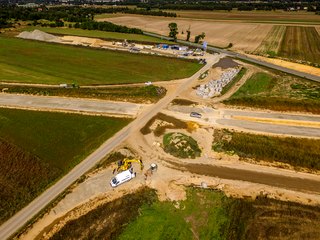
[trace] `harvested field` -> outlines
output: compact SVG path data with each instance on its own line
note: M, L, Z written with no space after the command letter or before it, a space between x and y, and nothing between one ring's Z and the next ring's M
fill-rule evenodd
M266 37L262 42L258 48L254 51L254 54L259 54L271 56L276 56L286 30L286 26L276 25L274 26L273 26L271 30Z
M209 44L220 47L227 47L231 42L233 45L232 50L240 50L250 52L254 51L260 44L272 28L272 25L268 24L233 23L218 22L197 20L175 19L174 20L166 18L143 16L120 16L122 17L108 18L108 21L118 24L140 28L147 31L154 32L164 35L168 35L169 31L168 28L168 24L173 21L177 23L179 32L178 38L185 39L186 37L186 31L190 26L191 34L191 40L193 41L195 36L205 31L206 36L205 39ZM184 34L180 34L183 30ZM103 19L99 19L101 22Z
M0 176L1 194L0 223L8 218L32 200L38 195L49 185L61 177L73 167L87 156L105 141L130 122L130 120L117 118L87 116L74 114L55 113L30 111L0 108Z
M287 26L284 37L281 43L278 54L281 57L288 59L299 60L303 62L309 62L313 63L320 64L320 36L314 27Z
M49 84L76 83L80 85L134 83L138 83L150 81L160 81L185 78L190 76L200 69L202 66L196 62L188 60L183 60L175 58L163 57L114 51L84 48L84 47L70 46L26 40L0 37L0 81L11 82L38 83Z
M292 12L276 10L277 11L242 11L232 10L231 12L221 11L209 11L183 10L179 11L169 10L168 11L177 13L178 17L200 19L211 19L223 21L228 21L257 22L272 22L293 23L316 24L320 24L320 18L312 12Z

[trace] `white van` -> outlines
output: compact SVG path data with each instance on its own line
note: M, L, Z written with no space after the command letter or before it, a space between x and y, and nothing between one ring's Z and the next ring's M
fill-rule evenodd
M113 187L118 187L116 186L120 185L125 182L129 181L133 178L136 177L136 173L133 172L133 168L131 168L118 174L116 176L111 179L110 184Z

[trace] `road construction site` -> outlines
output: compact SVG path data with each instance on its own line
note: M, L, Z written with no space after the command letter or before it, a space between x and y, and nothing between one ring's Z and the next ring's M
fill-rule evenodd
M212 68L224 55L213 55L205 54L206 63L203 68L191 77L173 82L158 83L167 89L167 95L155 104L138 104L91 100L6 94L0 93L0 106L7 107L51 111L73 111L90 114L125 115L136 118L129 125L120 131L79 164L68 174L0 227L0 237L5 239L21 227L33 216L67 188L68 192L63 199L57 202L24 231L18 238L23 239L48 239L58 231L69 221L85 214L103 203L111 201L128 193L132 193L142 186L147 186L156 190L160 200L180 201L186 198L185 188L190 185L221 190L229 196L238 197L249 197L253 199L260 194L276 199L314 205L320 205L319 172L309 173L296 171L292 168L284 168L280 165L269 166L241 161L238 155L229 155L225 153L218 153L212 150L213 134L214 129L225 129L268 135L299 137L304 137L316 139L320 138L320 115L301 113L283 113L250 109L243 110L227 108L220 101L239 89L253 73L249 71L226 95L215 98L208 97L204 98L196 94L196 87L202 74L208 71L208 78L204 79L202 83L208 82L214 78L218 78L224 70L220 69L216 72L209 72ZM201 156L194 159L175 157L164 151L162 140L165 134L176 132L191 135L199 144L201 151ZM115 188L110 187L109 182L116 173L117 162L100 166L95 165L112 152L119 152L126 157L141 159L145 167L142 171L137 162L131 164L137 177ZM149 127L150 133L142 133L141 129L147 125L159 112L192 125L192 129L172 127L165 129L164 133L156 137L155 130L159 127L171 124L156 119ZM175 98L183 98L195 102L187 106L170 104ZM153 172L147 171L153 163L159 167ZM200 118L191 117L189 112L196 112L200 114ZM81 181L74 183L78 178L85 175Z

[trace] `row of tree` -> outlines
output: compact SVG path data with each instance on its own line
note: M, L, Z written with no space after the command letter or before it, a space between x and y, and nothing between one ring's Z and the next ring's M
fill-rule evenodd
M128 33L135 34L143 34L142 30L137 28L129 28L125 26L117 25L110 22L101 22L91 21L87 21L85 22L81 22L83 23L78 22L73 25L74 28L80 28L86 30L96 30L112 32Z
M168 26L169 28L169 34L168 36L174 40L172 41L176 41L177 40L178 28L177 24L173 22L171 24L170 22ZM202 33L196 36L195 37L195 43L199 43L201 41L205 38L205 34L203 31ZM187 35L186 41L190 41L190 39L191 33L190 28L186 31Z

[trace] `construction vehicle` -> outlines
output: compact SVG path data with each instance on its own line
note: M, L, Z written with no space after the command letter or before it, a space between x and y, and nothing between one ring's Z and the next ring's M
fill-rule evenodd
M140 167L141 171L142 171L144 167L143 163L141 159L131 159L125 158L125 159L118 161L117 172L120 172L125 171L131 168L132 167L132 163L134 163L135 162L140 164Z

